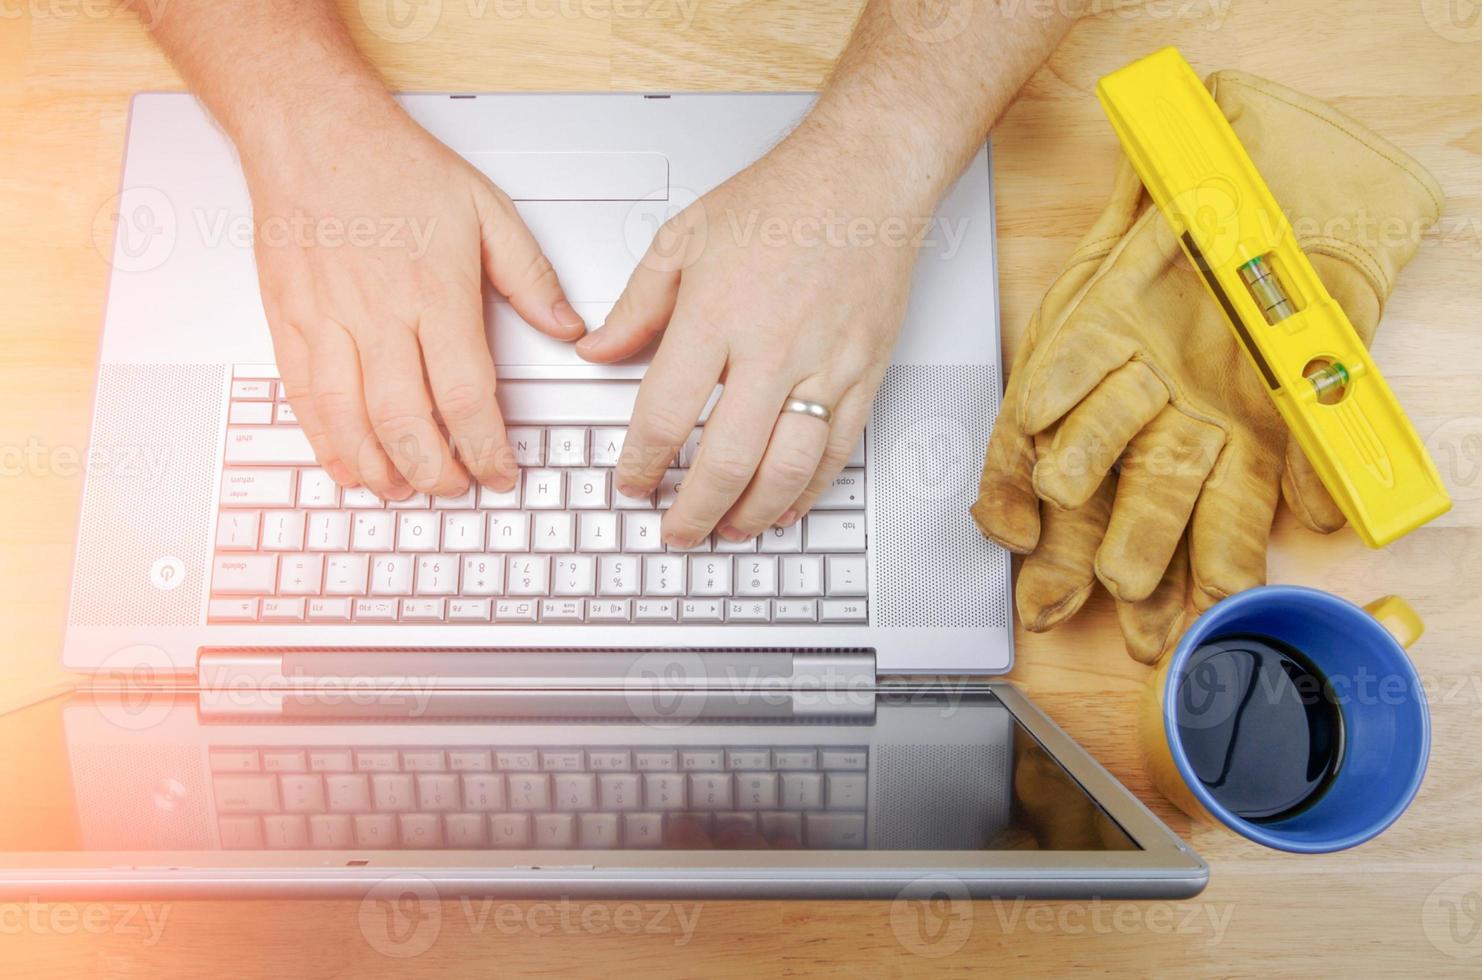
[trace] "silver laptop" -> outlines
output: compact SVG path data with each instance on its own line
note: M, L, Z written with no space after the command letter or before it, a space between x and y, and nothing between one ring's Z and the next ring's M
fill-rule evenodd
M1000 396L993 209L987 148L978 154L923 235L909 311L865 436L839 479L805 520L740 547L715 539L684 553L666 553L651 530L684 476L694 439L644 506L615 505L610 478L644 364L589 365L494 301L487 311L504 412L524 464L516 490L387 505L363 491L338 490L317 467L278 382L252 264L249 200L231 146L189 95L144 94L133 102L91 438L95 458L85 488L63 661L95 692L64 713L84 853L109 856L115 877L163 888L363 889L390 868L415 869L450 889L733 894L896 894L909 882L950 868L973 893L1184 895L1204 886L1204 864L1008 685L939 680L1005 672L1012 664L1008 556L976 532L966 509ZM807 111L809 95L415 95L402 98L411 115L510 193L588 323L600 323L660 223L765 151ZM140 695L159 714L148 726L121 722ZM1056 807L1088 818L1059 829ZM15 872L30 884L76 880Z

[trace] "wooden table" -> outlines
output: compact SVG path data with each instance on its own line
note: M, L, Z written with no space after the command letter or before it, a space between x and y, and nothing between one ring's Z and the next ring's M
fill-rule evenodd
M1121 653L1110 606L1101 596L1073 624L1045 637L1021 634L1015 679L1053 716L1213 863L1212 886L1190 904L978 903L921 919L888 903L712 902L675 909L700 916L688 938L669 914L665 929L635 926L618 904L578 907L563 927L559 909L442 906L436 943L416 958L388 958L367 942L354 903L173 904L157 944L144 928L21 927L0 907L0 960L34 976L87 970L124 975L372 975L450 971L573 974L921 973L985 968L1040 974L1078 969L1144 973L1475 972L1482 963L1476 906L1482 902L1482 766L1473 739L1482 734L1482 672L1475 667L1482 611L1482 347L1477 311L1482 259L1482 19L1472 0L1153 1L1102 3L1030 83L995 133L1003 324L1011 346L1050 276L1108 193L1116 148L1091 91L1097 77L1159 46L1175 42L1201 71L1231 66L1266 75L1327 99L1406 147L1437 175L1450 197L1447 212L1399 283L1374 350L1450 482L1457 506L1441 521L1376 554L1348 532L1322 539L1279 517L1270 579L1316 584L1360 601L1391 591L1411 598L1430 626L1414 654L1432 693L1435 740L1428 780L1414 808L1381 839L1347 854L1303 859L1272 853L1188 820L1157 798L1136 761L1130 711L1146 672ZM180 84L135 22L103 0L0 0L0 474L0 619L13 641L0 671L0 701L19 699L54 684L87 426L106 269L93 237L100 210L115 191L130 93ZM773 90L817 87L845 39L858 9L854 0L443 0L440 20L422 40L388 40L380 0L343 2L358 39L395 88L414 90Z

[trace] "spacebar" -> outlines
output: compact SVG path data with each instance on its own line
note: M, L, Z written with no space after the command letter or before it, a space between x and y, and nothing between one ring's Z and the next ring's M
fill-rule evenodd
M302 429L289 426L265 426L250 428L228 428L225 455L225 462L229 464L243 464L314 465L315 458L312 448Z

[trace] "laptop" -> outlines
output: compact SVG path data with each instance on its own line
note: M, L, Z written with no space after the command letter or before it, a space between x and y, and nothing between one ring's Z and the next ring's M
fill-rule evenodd
M63 715L81 853L107 858L105 879L171 891L360 891L390 869L412 870L453 891L537 890L567 894L893 895L921 877L949 871L973 894L1188 895L1208 876L1198 857L998 675L1013 665L1008 555L979 535L966 510L1001 393L991 172L985 146L933 218L910 224L921 245L908 314L866 432L844 471L802 522L738 546L715 537L684 553L668 552L651 530L678 490L702 429L698 429L649 500L615 500L610 480L645 360L594 366L533 329L493 295L486 310L505 417L523 468L515 490L385 504L363 489L338 489L317 466L279 383L255 279L248 195L230 143L189 94L140 94L131 109L94 412L91 467L85 484L63 659L86 683ZM601 322L660 223L763 153L807 112L809 95L403 95L409 114L505 189L561 274L570 299L589 324ZM16 870L7 879L38 887L82 879Z

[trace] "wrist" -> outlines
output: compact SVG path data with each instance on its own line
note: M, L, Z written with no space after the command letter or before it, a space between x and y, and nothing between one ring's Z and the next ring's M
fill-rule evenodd
M340 75L323 83L298 81L291 87L275 87L234 116L227 125L250 183L269 175L290 175L303 168L312 168L312 161L331 153L344 163L348 155L361 152L358 144L383 142L388 131L415 126L377 78L367 71L364 75Z

